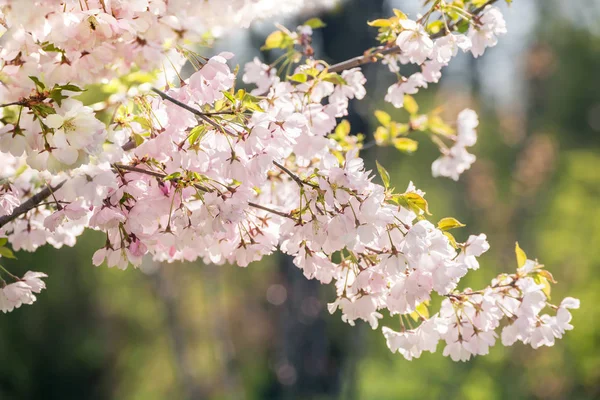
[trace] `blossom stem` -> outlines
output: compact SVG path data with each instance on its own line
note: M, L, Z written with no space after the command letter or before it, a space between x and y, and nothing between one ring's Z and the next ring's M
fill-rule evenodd
M238 137L235 134L225 129L220 125L214 121L209 118L206 114L168 95L162 91L153 87L151 90L160 96L162 99L170 102L192 113L215 128L224 132L233 137Z
M18 280L16 281L20 280L20 278L14 275L7 270L1 265L0 266L0 270L1 270L5 273L10 277L13 279Z
M318 185L303 180L287 168L281 164L276 161L273 161L273 164L279 168L292 178L297 184L301 187L305 185L315 188L318 188Z

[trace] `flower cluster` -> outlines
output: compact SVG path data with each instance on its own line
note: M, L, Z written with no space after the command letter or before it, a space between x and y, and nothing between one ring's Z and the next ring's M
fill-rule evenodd
M422 321L419 327L398 332L386 327L382 328L390 350L401 354L409 360L420 356L423 351L434 352L440 340L446 343L442 354L450 357L455 361L466 361L475 355L486 355L496 342L498 335L497 331L501 328L501 343L509 347L517 341L529 344L535 349L541 346L553 346L556 338L561 338L567 331L572 329L570 309L579 309L579 300L569 297L562 300L558 307L550 304L546 289L552 276L533 260L527 260L523 266L518 269L516 274L508 275L504 274L493 280L490 286L482 290L474 291L468 289L461 293L451 293L443 300L440 312L430 318L420 317ZM545 308L554 309L555 316L540 313Z
M468 153L465 147L471 147L477 142L477 133L475 129L479 123L477 114L473 110L465 109L458 115L457 122L457 134L452 148L441 148L442 156L432 163L432 175L435 177L441 176L448 177L456 181L458 180L460 175L466 170L475 162L476 158L473 154Z
M422 88L427 88L429 83L437 83L442 75L441 70L461 51L465 52L470 51L476 57L482 55L486 48L496 46L498 36L506 33L506 25L502 15L498 8L488 5L482 10L479 18L471 20L469 30L463 34L457 33L448 33L433 39L427 32L421 18L418 22L408 19L402 14L393 20L397 20L397 29L391 29L392 34L396 35L395 44L400 52L386 55L383 62L388 65L390 71L398 75L399 81L388 88L385 99L398 109L403 107L407 95L414 95ZM465 110L458 118L458 136L454 139L455 143L450 147L441 147L442 157L434 162L432 166L433 175L448 177L455 180L475 161L475 157L465 149L476 143L476 134L474 129L478 124L475 112ZM400 65L416 64L421 66L421 70L406 77L400 74ZM447 30L448 24L445 15L442 15ZM388 23L380 24L387 29Z
M391 103L399 109L403 106L404 95L417 93L420 88L427 88L429 83L437 83L442 75L441 70L457 55L459 50L465 52L470 51L476 57L481 56L487 47L494 47L497 43L497 36L507 33L505 21L499 9L488 4L482 11L480 18L471 20L469 30L464 34L448 33L434 40L430 36L420 21L409 20L403 14L398 22L399 30L395 42L401 52L386 56L385 62L388 66L391 72L399 74L400 70L399 64L416 64L421 66L421 71L406 77L399 75L400 81L389 87L385 100ZM446 15L441 15L444 19L447 28Z
M40 279L48 277L45 273L28 271L21 279L14 277L16 282L9 284L2 283L3 287L0 288L0 310L4 313L10 312L24 304L31 305L36 301L36 297L33 293L40 293L42 289L46 288L45 283Z
M0 99L7 104L17 104L26 108L12 123L5 125L0 131L0 151L18 156L24 153L29 157L28 164L35 169L55 172L87 163L88 155L98 155L107 136L104 124L97 119L92 109L73 99L84 86L116 78L137 67L149 71L170 65L169 75L176 75L186 60L183 43L205 41L210 32L218 33L229 28L249 25L255 19L334 5L335 0L292 0L276 6L274 0L229 0L225 6L221 0L195 1L138 0L134 1L72 0L0 0L0 24L3 44L0 50ZM50 102L56 102L59 107L53 107Z

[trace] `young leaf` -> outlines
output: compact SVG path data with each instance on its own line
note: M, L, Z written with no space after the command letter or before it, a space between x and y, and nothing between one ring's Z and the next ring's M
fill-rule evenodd
M537 271L538 272L536 273L545 278L550 282L553 283L557 283L553 276L550 272L546 270L541 269Z
M458 248L458 246L455 238L451 233L447 231L443 231L442 233L448 238L451 245L456 249Z
M369 26L378 27L387 27L391 26L392 22L388 19L375 19L377 20L369 21L367 22Z
M190 131L189 140L189 142L190 146L194 144L198 140L202 138L207 131L207 129L205 125L199 125L195 127Z
M387 113L383 111L379 110L375 110L374 114L379 123L385 127L389 127L391 120L391 116Z
M302 24L311 27L312 29L316 29L321 28L326 26L326 24L319 18L312 18L308 20Z
M527 259L526 253L521 249L518 243L516 241L515 250L518 268L520 268L526 263Z
M435 115L436 116L430 116L428 120L428 127L433 133L447 136L452 135L455 133L454 129L444 122L439 116Z
M377 161L376 162L377 168L380 175L384 184L385 188L388 189L389 187L390 182L390 178L389 174L385 168Z
M345 119L343 119L338 125L335 129L335 134L339 136L341 138L346 137L350 133L351 127L350 123Z
M397 9L393 9L393 11L396 17L402 20L408 18L406 14L401 11Z
M340 74L335 73L326 73L321 75L322 80L339 85L344 85L348 83L339 75Z
M265 41L265 45L260 49L264 50L268 50L278 48L285 48L290 39L288 35L281 31L275 31L268 36Z
M429 212L427 201L423 197L416 193L410 192L403 195L407 202L409 206L414 211L422 210L426 215L433 215Z
M394 143L395 148L403 152L410 153L412 153L417 150L418 146L418 142L412 139L410 139L405 137L401 137L393 140L393 145Z
M16 259L12 250L6 247L0 247L0 256L11 259Z
M467 226L454 218L450 217L445 217L447 218L443 218L437 223L438 228L444 231L452 229Z
M414 312L410 313L411 318L416 322L418 322L421 316L426 319L429 318L429 311L427 305L428 301L421 303L416 307L416 308Z
M170 174L165 177L164 178L165 181L174 180L179 179L181 175L181 173L179 172L175 172L171 174Z
M45 85L36 77L34 76L29 76L29 77L34 83L39 93L45 89Z
M231 93L227 91L223 91L224 96L232 103L234 104L236 103L236 99Z
M296 82L303 83L307 81L307 75L303 73L297 73L291 76L288 76L288 80L291 80Z
M409 114L414 115L418 112L419 108L418 104L415 100L413 96L408 95L404 95L404 107Z
M542 291L550 301L551 297L551 286L549 280L545 277L539 274L535 274L533 277L534 282L539 285L543 285Z

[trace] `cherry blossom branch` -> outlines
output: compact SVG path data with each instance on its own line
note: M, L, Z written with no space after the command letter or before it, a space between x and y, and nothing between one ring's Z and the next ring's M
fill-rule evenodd
M165 174L140 168L119 164L115 164L114 167L118 169L127 171L140 173L155 177L161 179L167 178L167 175ZM248 205L254 208L262 210L282 217L295 220L290 214L267 207L253 202L248 202ZM202 191L207 192L211 192L211 190L203 186L198 184L194 184L194 187ZM228 188L229 191L234 189Z
M11 222L20 216L42 205L46 199L52 195L52 193L58 190L68 181L65 179L53 187L47 186L16 208L14 210L11 214L0 217L0 228ZM164 179L167 175L144 169L125 165L117 164L115 167L122 170L146 174L157 178ZM294 219L287 213L276 210L253 202L249 202L248 205L255 208L272 213L285 218ZM210 192L210 189L198 184L193 185L198 189L206 192ZM123 148L128 147L127 144ZM135 148L134 144L131 148Z
M318 185L308 182L303 180L286 167L276 161L273 161L273 164L279 168L288 175L301 187L304 185L306 185L314 188L318 188Z
M158 178L162 179L166 177L168 175L161 173L155 172L153 171L140 168L121 164L114 164L114 167L117 169L123 170L131 172L135 172L144 174ZM210 190L201 186L199 189L203 191L209 192Z
M156 88L152 88L151 90L160 96L162 99L170 102L192 113L198 117L218 130L224 131L226 133L231 136L238 136L233 133L227 130L217 123L209 118L207 115L213 115L214 113L207 114L200 111L168 95L164 92Z
M48 186L33 196L16 208L15 208L11 214L0 217L0 228L31 210L45 204L44 201L65 184L67 180L65 179L55 186L53 187ZM126 151L134 149L136 146L135 142L132 140L122 146L122 149Z
M328 69L329 72L337 73L363 65L373 63L378 61L378 56L382 56L396 54L400 53L400 48L397 46L390 47L384 46L378 46L367 50L361 55L330 66ZM496 3L499 0L489 0L488 2L473 11L473 15L477 15L484 10L486 6ZM436 39L443 36L448 33L445 29L437 33L430 35L431 39ZM452 31L456 28L458 24L462 22L465 18L462 18L448 26L449 30Z
M15 105L23 105L23 102L21 101L16 101L14 102L2 104L1 103L0 108L2 108Z
M33 209L37 208L40 204L54 192L59 189L65 184L67 180L64 180L59 183L53 187L48 186L33 196L16 208L13 211L10 215L0 217L0 228L10 222L14 220L18 217L28 212Z

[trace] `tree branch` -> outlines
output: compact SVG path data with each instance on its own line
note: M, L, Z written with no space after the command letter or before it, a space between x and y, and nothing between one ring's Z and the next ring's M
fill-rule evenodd
M0 217L0 228L22 215L33 209L34 209L54 192L62 187L66 183L66 179L53 187L48 186L33 196L12 211L14 212L9 215Z
M163 179L168 175L156 172L140 168L123 165L119 164L115 164L114 167L118 169L145 174L158 178ZM290 214L280 211L252 202L248 202L248 205L254 208L269 212L274 214L285 218L294 219ZM198 184L194 184L194 187L202 191L206 192L210 192L211 190L203 186ZM234 190L231 188L227 188L229 191Z
M237 138L237 135L227 130L214 121L209 118L207 114L200 111L168 95L164 92L156 88L152 88L151 90L160 96L164 100L168 101L192 113L201 119L215 128L223 131L229 135ZM214 115L214 113L210 113L209 115Z
M288 175L301 187L304 185L306 185L314 188L318 188L318 185L315 184L310 182L307 182L303 180L287 168L281 164L276 161L273 161L273 164L279 168Z

